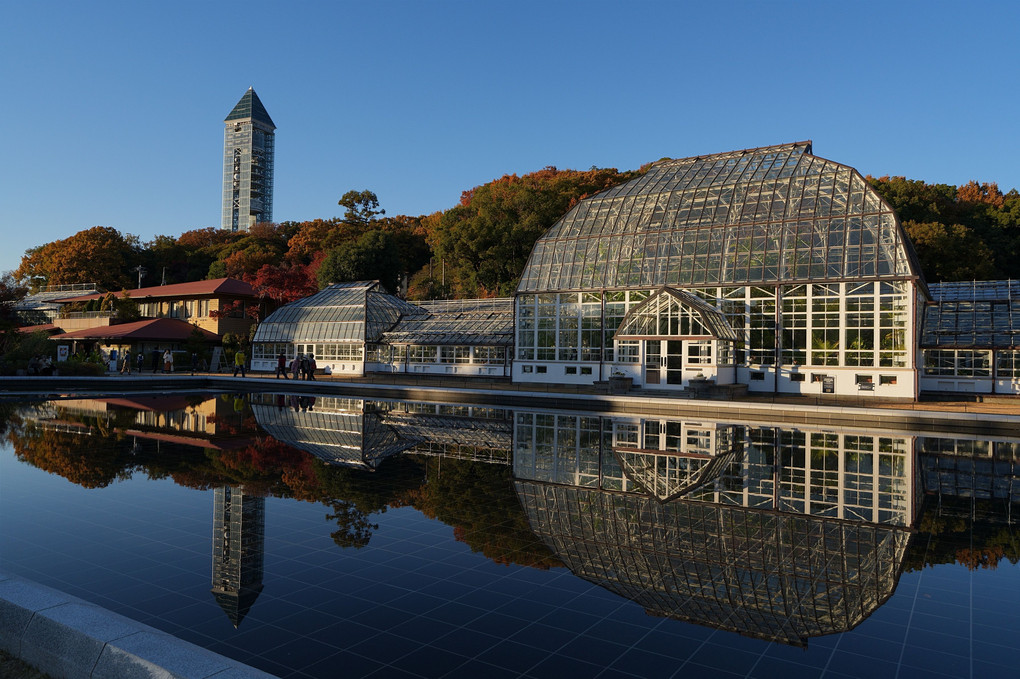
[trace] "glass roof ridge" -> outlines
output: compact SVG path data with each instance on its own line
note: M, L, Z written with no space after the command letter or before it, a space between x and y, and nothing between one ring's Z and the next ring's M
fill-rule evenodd
M692 164L703 162L736 159L786 151L809 155L813 155L812 148L813 143L810 139L801 141L761 147L736 150L711 154L706 154L674 159L664 159L651 164L651 168L669 165Z

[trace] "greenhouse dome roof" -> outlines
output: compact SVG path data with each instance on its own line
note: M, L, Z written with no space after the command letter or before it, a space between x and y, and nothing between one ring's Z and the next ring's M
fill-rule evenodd
M272 313L259 325L253 338L253 342L357 342L374 341L391 328L403 317L425 314L421 308L388 294L378 281L360 281L332 285L315 294L284 306Z
M654 163L644 175L579 202L537 241L522 277L518 292L737 285L797 281L826 281L921 277L916 257L893 210L855 169L811 155L811 142L796 143Z

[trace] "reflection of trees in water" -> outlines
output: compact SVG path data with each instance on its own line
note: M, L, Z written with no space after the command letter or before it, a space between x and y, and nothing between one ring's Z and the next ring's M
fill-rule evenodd
M341 548L353 547L357 549L367 546L374 531L378 529L378 524L369 523L368 514L359 510L354 503L344 500L334 500L326 503L332 507L333 513L325 515L327 520L337 522L338 529L330 534L333 540Z
M456 539L468 545L473 552L480 553L494 562L504 564L516 564L545 569L563 565L530 529L526 516L514 491L510 467L444 458L427 458L428 483L413 492L412 505L427 516L453 526Z
M137 471L152 479L171 479L180 486L204 490L227 486L244 486L246 495L280 497L324 504L329 510L325 516L338 527L330 534L339 546L359 548L368 544L379 523L371 518L392 508L410 506L453 527L455 538L497 563L513 563L541 568L560 565L528 528L527 521L513 491L508 466L403 454L389 458L373 472L328 465L308 454L269 437L260 437L239 448L224 450L123 436L104 424L104 434L95 425L90 436L47 429L20 418L12 408L4 421L12 423L8 436L19 459L90 489L130 478ZM67 415L66 420L87 431L90 416Z
M18 459L50 473L56 474L84 488L102 488L117 480L130 478L134 470L134 462L131 452L132 444L130 440L124 440L109 429L83 423L78 431L64 431L42 426L35 422L18 418L8 422L6 437L11 444Z
M423 484L423 468L417 460L405 456L388 458L374 471L326 465L309 454L305 454L312 463L319 481L318 496L314 500L329 506L333 512L326 515L327 520L337 522L337 530L330 534L337 546L360 548L367 545L378 525L370 520L371 515L385 513L389 508L407 505L406 497Z
M0 401L0 437L6 437L9 428L15 424L20 423L21 419L19 413L21 406L13 402Z
M963 497L928 495L925 499L916 535L909 545L904 570L913 571L944 564L956 563L971 569L995 569L1003 559L1014 565L1020 562L1020 536L1008 519L1010 509L1006 501Z

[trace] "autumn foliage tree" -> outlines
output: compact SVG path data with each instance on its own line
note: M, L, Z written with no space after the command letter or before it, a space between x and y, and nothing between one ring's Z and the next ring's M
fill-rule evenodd
M906 221L904 227L916 250L922 270L929 281L985 280L995 276L996 270L993 261L994 256L991 250L972 230L960 224L947 225L937 222L920 222Z
M1015 188L1004 195L996 184L971 181L959 187L945 184L931 184L902 177L867 177L868 182L896 210L915 246L926 278L930 281L945 281L1020 277L1020 194Z
M97 226L79 232L66 239L55 241L27 251L14 275L18 280L31 283L35 289L39 284L52 285L62 285L84 283L95 283L104 288L114 290L129 287L131 280L129 269L138 258L139 246L137 237L131 235L125 236L112 227Z
M284 304L301 299L318 291L317 281L310 265L294 264L285 264L281 265L265 264L253 275L245 275L244 280L252 285L261 298L272 300L280 304Z
M335 248L328 253L318 272L319 286L324 288L333 283L362 280L379 280L390 292L396 292L401 266L398 252L395 244L389 234L380 230L373 230L367 232L352 244Z
M508 295L513 293L536 240L580 199L611 187L636 176L635 172L621 173L614 169L592 169L588 171L560 170L549 166L540 171L521 176L508 175L463 193L459 204L426 223L428 241L437 259L445 262L447 277L455 297Z

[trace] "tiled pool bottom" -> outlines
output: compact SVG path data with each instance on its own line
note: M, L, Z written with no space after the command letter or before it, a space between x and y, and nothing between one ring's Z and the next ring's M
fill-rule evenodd
M168 480L129 479L91 490L17 461L8 446L0 454L0 568L65 591L282 677L821 677L973 677L993 672L1012 677L1020 663L1020 572L1004 559L995 570L943 565L903 574L892 597L852 632L812 638L805 650L646 614L641 607L557 567L546 570L494 562L455 538L453 527L407 506L370 515L376 527L366 547L340 549L329 535L338 527L331 508L321 504L266 498L263 589L236 629L210 591L215 492L189 489ZM477 515L461 517L459 532L485 530ZM957 548L970 549L969 538Z

